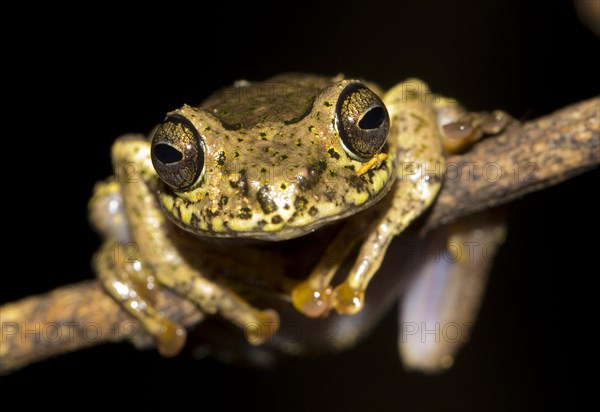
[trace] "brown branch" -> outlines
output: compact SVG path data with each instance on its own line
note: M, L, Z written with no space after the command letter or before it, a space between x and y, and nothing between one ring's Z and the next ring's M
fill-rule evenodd
M0 323L1 327L0 346L0 375L44 359L64 353L108 342L115 342L129 340L139 347L153 346L153 340L143 329L139 323L126 312L105 292L97 281L85 281L78 283L64 286L44 294L30 297L0 306ZM166 290L161 290L157 295L157 307L165 311L166 316L187 326L191 326L202 320L204 317L194 304Z
M444 186L425 224L425 229L428 230L462 216L509 202L528 193L551 186L598 166L600 162L600 98L596 97L564 108L550 115L534 120L494 138L485 139L463 155L450 157L447 162Z
M431 212L424 223L424 228L429 229L474 212L506 203L527 193L551 186L597 166L600 162L600 98L595 98L565 108L545 117L530 122L496 137L484 140L465 155L449 157L444 186ZM29 297L0 307L0 375L49 357L102 343L129 340L138 346L152 346L152 341L139 324L105 293L95 280L64 286L43 295ZM204 317L193 304L167 291L160 291L156 305L170 318L190 328Z

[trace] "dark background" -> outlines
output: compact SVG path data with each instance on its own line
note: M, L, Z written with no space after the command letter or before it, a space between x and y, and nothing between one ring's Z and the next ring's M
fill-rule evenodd
M36 34L28 41L15 32L6 46L4 66L10 73L4 80L17 88L3 120L18 130L5 135L4 156L16 157L23 168L4 170L4 190L10 212L4 219L20 220L21 230L3 232L12 239L6 262L16 262L15 270L3 269L0 303L93 277L88 262L99 241L86 222L86 205L94 183L110 174L109 148L115 137L127 132L148 132L168 111L185 103L196 104L217 88L241 78L259 80L280 72L299 71L366 77L387 88L410 75L425 79L435 91L455 97L474 110L502 108L525 121L598 93L597 66L592 62L600 41L580 24L570 1L536 6L517 1L407 3L388 2L311 4L303 2L282 6L220 4L220 10L193 11L173 6L150 10L152 18L121 10L80 12L77 18L58 17L64 12L55 6L24 18L22 28ZM467 410L546 409L560 398L578 399L575 393L565 393L570 367L586 359L584 333L574 325L580 314L572 300L592 272L597 243L585 241L584 234L598 232L598 201L590 199L589 191L597 191L597 170L512 204L508 241L499 256L473 337L450 371L434 378L404 372L396 354L396 313L391 313L370 339L349 352L322 359L293 361L274 371L264 372L222 365L210 359L197 362L186 356L166 361L152 351L140 353L127 344L98 347L50 360L0 379L0 391L8 397L17 386L36 395L26 398L27 405L64 402L78 392L96 405L116 406L121 395L138 405L190 406L204 410L209 401L221 408L258 407L265 410Z

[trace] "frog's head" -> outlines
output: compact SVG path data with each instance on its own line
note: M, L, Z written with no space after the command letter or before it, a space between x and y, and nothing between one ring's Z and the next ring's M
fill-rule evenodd
M241 82L210 97L198 109L186 106L171 113L157 129L152 140L152 163L162 183L158 198L173 221L181 227L202 236L221 237L240 237L273 240L292 238L308 233L323 225L352 215L372 205L388 192L395 175L394 142L388 142L389 116L381 99L364 84L356 80L330 79L313 76L288 75L274 78L267 82L252 84Z

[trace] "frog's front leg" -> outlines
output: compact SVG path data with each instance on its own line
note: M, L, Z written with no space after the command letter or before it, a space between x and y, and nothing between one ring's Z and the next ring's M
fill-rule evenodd
M97 255L94 267L102 284L111 296L124 307L127 311L141 322L146 331L150 333L155 339L160 353L164 356L173 356L179 353L185 343L186 337L185 329L180 325L169 320L162 316L154 309L154 277L136 260L131 261L126 257L129 253L121 244L108 241L102 246Z
M166 319L154 310L153 306L156 292L154 278L138 259L135 245L132 241L124 209L120 186L117 182L110 180L96 184L93 196L89 203L91 225L106 239L93 258L93 267L106 291L130 313L140 321L144 327L156 340L159 351L165 356L177 354L185 342L186 331L183 327Z
M390 194L379 207L384 210L372 221L355 263L345 281L333 291L333 302L336 310L340 313L354 314L362 308L365 291L374 274L378 270L393 237L399 234L430 205L440 189L445 162L441 144L440 132L434 102L436 98L429 90L426 84L416 79L410 79L392 88L383 98L389 112L391 121L390 136L397 145L397 178Z
M330 251L338 249L337 256L343 258L359 240L363 242L355 263L346 279L330 293L325 304L320 304L322 308L334 307L339 313L352 314L362 310L364 299L364 294L369 282L380 266L391 240L405 229L434 199L440 187L445 163L442 151L440 131L433 101L435 97L424 83L415 79L410 79L396 86L385 95L384 100L390 116L390 129L388 143L397 149L397 178L390 194L367 212L351 218L346 225L352 226L342 231L319 264L313 271L307 280L298 286L293 294L293 302L298 309L310 316L321 315L326 310L314 311L315 305L310 296L323 297L323 291L329 290L329 283L335 271L327 265L331 262Z
M250 306L233 292L207 278L206 274L202 273L202 268L192 267L180 253L172 237L172 233L154 195L156 189L157 177L150 161L150 144L140 136L126 136L117 140L113 146L112 155L116 175L124 179L119 185L125 219L127 223L127 233L139 256L138 263L134 265L132 274L129 267L111 267L106 265L98 267L98 271L110 293L123 303L129 306L128 310L135 316L156 336L161 338L160 331L170 326L153 310L149 301L123 300L113 279L117 279L124 285L121 287L133 291L136 296L142 297L148 292L139 286L145 283L139 281L140 277L146 280L151 276L158 285L162 285L191 300L205 313L218 313L243 328L250 324L259 325L269 324L268 331L274 334L279 322L277 313L271 310L260 311ZM108 242L123 235L118 230L105 228L104 232ZM263 333L259 336L248 336L249 341L254 344L260 344L271 336L267 333ZM131 310L131 303L135 306L143 305L147 310L143 311ZM100 220L96 225L111 226ZM177 351L172 345L169 354ZM181 335L179 329L175 328L175 334ZM96 201L91 203L98 205L102 203ZM95 216L92 210L92 221Z

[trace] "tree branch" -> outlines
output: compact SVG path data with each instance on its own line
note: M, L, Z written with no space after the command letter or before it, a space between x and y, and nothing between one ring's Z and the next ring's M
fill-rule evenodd
M507 203L528 193L551 186L598 166L600 162L600 98L595 98L568 106L552 114L524 124L520 127L493 138L485 139L471 149L467 154L447 158L446 174L443 188L424 226L425 230L429 230L463 216Z
M533 191L541 190L598 166L600 162L600 98L594 98L567 107L545 117L532 121L498 136L484 140L466 154L449 157L446 169L446 175L443 188L423 226L426 231L460 217L485 209L501 205ZM152 340L135 320L104 292L97 281L87 281L65 286L47 293L0 306L0 374L4 374L49 357L107 342L129 340L139 347L152 346ZM175 321L190 328L204 317L192 303L163 289L158 295L157 307Z

